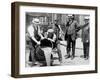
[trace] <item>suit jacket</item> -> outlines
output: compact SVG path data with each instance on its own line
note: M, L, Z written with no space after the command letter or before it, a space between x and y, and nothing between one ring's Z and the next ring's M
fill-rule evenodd
M77 34L76 30L78 26L78 22L75 20L73 20L71 24L69 24L67 32L68 35L71 35L72 40L75 40L77 36Z
M89 27L89 23L87 26L83 28L82 33L82 40L85 44L86 43L88 42L89 44L90 38Z

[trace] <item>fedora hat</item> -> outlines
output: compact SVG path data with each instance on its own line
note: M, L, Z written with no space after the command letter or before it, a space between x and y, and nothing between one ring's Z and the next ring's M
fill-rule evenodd
M40 23L40 22L38 18L33 18L32 23Z
M68 17L72 17L73 15L72 14L68 14Z

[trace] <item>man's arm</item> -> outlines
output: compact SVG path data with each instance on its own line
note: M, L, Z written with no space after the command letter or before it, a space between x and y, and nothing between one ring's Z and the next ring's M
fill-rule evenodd
M56 35L54 33L53 40L54 42L56 39Z
M44 39L43 35L41 33L39 25L38 27L38 35L42 38L40 39Z
M54 33L53 39L49 38L47 39L53 42L56 40L56 35Z
M75 23L76 27L76 32L77 32L82 29L86 27L86 26L90 24L88 22L82 25L79 25L78 22Z
M59 28L61 33L63 33L63 32L60 25L58 25Z
M33 28L29 26L27 30L32 40L36 42L38 44L40 44L40 42L35 39L34 34L34 29Z

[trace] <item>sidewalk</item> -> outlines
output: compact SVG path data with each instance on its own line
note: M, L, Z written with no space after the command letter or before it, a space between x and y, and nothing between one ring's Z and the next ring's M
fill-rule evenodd
M63 59L62 64L59 65L85 65L89 64L89 60L85 60L82 56L83 56L83 45L81 41L81 38L78 38L76 41L76 46L75 53L75 57L72 61L71 58L65 59L65 57L63 57L67 54L66 49L66 47L64 46L59 47L61 48L61 50ZM65 44L66 44L66 42L62 42ZM56 63L57 65L57 60ZM71 51L71 53L72 53L72 52ZM59 63L59 62L58 61L58 63Z
M80 38L79 37L76 41L75 55L75 57L72 61L71 58L65 59L65 57L63 56L67 55L66 48L67 42L65 41L60 41L62 42L60 43L65 45L60 45L60 48L62 56L62 62L61 65L58 59L58 54L54 55L56 54L52 55L55 56L57 59L53 61L53 65L58 66L60 66L67 65L65 66L70 65L85 65L89 64L89 60L85 60L82 56L83 56L83 45ZM26 52L26 58L25 60L28 61L29 56L29 52L28 50L25 51L28 52L27 54ZM51 60L48 60L51 58L46 58L47 62ZM45 51L46 52L48 52L47 48ZM25 65L28 67L29 67L29 65ZM72 52L71 51L71 53L72 53ZM48 57L49 57L49 56L48 55ZM26 64L27 64L27 63L26 62Z

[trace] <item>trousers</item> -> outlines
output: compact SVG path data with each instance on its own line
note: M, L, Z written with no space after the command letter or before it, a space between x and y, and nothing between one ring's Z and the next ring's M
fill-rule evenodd
M83 46L84 52L84 58L89 57L89 43L83 42Z
M70 55L71 48L72 46L72 56L75 56L75 48L76 40L72 40L71 35L68 35L67 42L67 54Z

